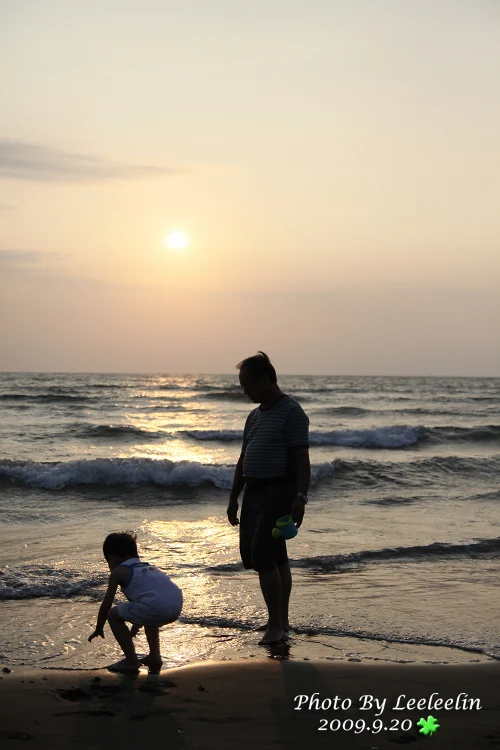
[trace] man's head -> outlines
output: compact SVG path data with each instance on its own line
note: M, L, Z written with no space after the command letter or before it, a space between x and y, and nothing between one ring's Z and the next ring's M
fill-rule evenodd
M256 403L262 403L267 395L275 391L277 387L277 381L276 372L267 355L263 352L259 350L258 354L247 358L240 362L237 367L240 371L239 377L240 383L244 390L244 392L250 399Z
M103 545L103 553L111 569L112 569L126 559L138 557L138 553L135 533L126 532L120 533L112 533L107 536Z

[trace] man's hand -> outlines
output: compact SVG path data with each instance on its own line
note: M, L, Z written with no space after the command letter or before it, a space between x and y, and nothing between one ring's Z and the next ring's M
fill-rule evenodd
M291 515L292 519L298 528L299 528L302 522L304 515L305 507L305 503L301 497L296 497L292 505L291 511Z
M89 636L88 641L91 642L93 638L99 636L104 639L104 635L103 628L97 628L97 626L94 632L94 633Z
M228 505L227 512L228 519L232 526L236 526L240 523L237 517L238 508L238 504L237 500L230 500Z
M139 632L142 627L142 625L139 625L133 624L131 628L130 633L132 638L138 635Z

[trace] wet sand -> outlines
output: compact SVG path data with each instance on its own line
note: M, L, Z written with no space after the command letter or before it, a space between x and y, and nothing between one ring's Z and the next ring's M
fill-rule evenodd
M408 744L416 749L430 746L434 750L477 750L500 747L500 662L463 665L375 664L267 658L234 662L207 662L163 671L160 675L149 675L144 668L138 675L117 675L104 670L73 671L15 668L9 673L0 672L0 747L4 750L16 748L95 750L114 747L125 750L149 746L174 750L193 748L216 749L248 749L361 748L382 750ZM441 724L433 736L424 736L416 722L431 715ZM434 692L433 700L443 700L443 706L397 709L411 699L428 701ZM361 710L368 702L367 695L386 702L385 707ZM337 719L346 724L336 732L329 725ZM356 722L366 722L365 730L355 734ZM471 706L470 700L479 699L480 710ZM377 721L386 728L376 733ZM452 708L444 709L446 699Z

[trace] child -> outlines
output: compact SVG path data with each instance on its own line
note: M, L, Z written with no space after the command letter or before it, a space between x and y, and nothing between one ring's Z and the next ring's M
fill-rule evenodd
M89 641L98 636L104 638L103 628L107 619L116 639L125 654L125 658L109 667L110 671L123 672L137 672L141 663L147 665L152 673L159 673L162 664L159 639L159 627L177 620L182 610L183 599L181 590L167 575L155 567L140 560L137 549L135 534L126 532L108 534L103 545L103 552L111 572L108 583L108 588L100 608L94 633L89 637ZM140 661L137 656L132 638L136 635L143 625L150 649L149 655ZM119 584L129 602L112 607L117 588ZM130 631L124 621L133 623Z

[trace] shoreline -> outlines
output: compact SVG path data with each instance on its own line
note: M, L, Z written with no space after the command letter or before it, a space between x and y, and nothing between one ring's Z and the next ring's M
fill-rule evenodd
M239 627L227 618L213 618L205 624L203 617L187 617L182 615L178 622L160 630L161 645L165 668L174 668L200 662L225 661L241 662L241 660L275 656L297 661L304 659L317 659L335 663L353 660L366 664L479 664L500 661L499 647L432 643L416 643L403 638L385 638L358 633L317 633L301 624L295 625L284 643L271 648L258 645L261 635L256 626L265 618L263 612L254 625L244 620ZM121 651L112 635L96 645L87 643L87 638L94 626L96 605L87 601L59 600L42 597L37 599L3 600L5 622L0 667L44 669L48 666L64 669L70 666L76 669L97 669L123 657ZM148 654L148 645L144 633L139 633L135 640L137 652L142 655Z
M18 748L28 740L40 750L53 749L100 750L114 745L131 750L147 741L175 750L191 748L278 748L331 747L388 750L396 744L410 743L418 749L431 739L420 732L416 722L432 713L440 725L432 737L432 750L467 750L500 747L500 663L495 661L472 664L396 664L259 657L242 661L209 661L163 670L160 675L149 675L145 668L137 675L118 675L101 668L90 671L16 667L9 673L0 671L0 738L2 749ZM445 708L444 700L453 700L453 707ZM435 702L443 700L438 710ZM471 699L475 707L467 708Z

